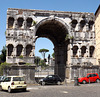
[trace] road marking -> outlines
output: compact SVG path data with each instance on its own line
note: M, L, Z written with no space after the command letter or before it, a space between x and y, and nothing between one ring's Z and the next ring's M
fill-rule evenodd
M35 89L35 90L39 88L26 88L29 90Z
M65 91L61 91L66 94L69 92Z

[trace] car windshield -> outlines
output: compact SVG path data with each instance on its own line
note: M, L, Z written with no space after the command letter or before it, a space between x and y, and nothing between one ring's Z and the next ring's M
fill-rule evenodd
M13 81L24 81L24 78L22 77L13 77Z

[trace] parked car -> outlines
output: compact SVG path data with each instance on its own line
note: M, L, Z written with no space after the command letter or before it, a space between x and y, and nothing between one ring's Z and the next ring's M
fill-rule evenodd
M44 78L39 80L39 84L43 85L48 84L56 84L60 85L62 81L62 79L57 75L48 75L48 76Z
M0 82L5 81L3 80L7 77L5 76L0 76Z
M8 90L9 93L13 91L12 90L18 89L16 90L20 89L24 91L26 91L27 86L26 82L25 82L23 77L21 76L7 76L4 80L4 81L0 83L0 90Z
M96 73L88 73L86 77L84 77L78 78L78 82L81 83L86 84L87 83L94 82L98 82L99 83L100 82L100 78L98 74Z

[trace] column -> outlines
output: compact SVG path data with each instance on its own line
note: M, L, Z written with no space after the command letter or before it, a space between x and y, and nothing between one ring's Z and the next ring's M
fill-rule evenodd
M16 57L17 53L17 48L15 46L13 49L13 56Z

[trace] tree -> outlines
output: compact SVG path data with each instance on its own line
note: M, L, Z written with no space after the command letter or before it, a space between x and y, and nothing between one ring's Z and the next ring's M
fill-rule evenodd
M53 52L52 57L55 58L55 53L54 54Z
M2 48L0 58L1 62L5 62L6 60L6 46L3 46L3 50Z
M45 48L39 50L39 51L42 55L45 60L45 54L50 51L47 49L43 49Z
M41 60L41 58L37 56L35 56L35 60L34 61L36 65L39 65L39 63Z
M44 60L40 60L39 64L41 67L45 67L46 65L45 61Z

